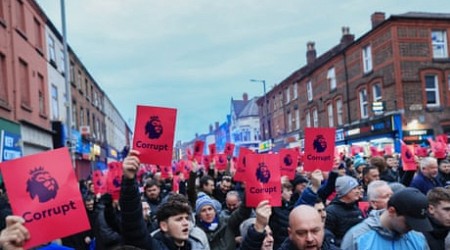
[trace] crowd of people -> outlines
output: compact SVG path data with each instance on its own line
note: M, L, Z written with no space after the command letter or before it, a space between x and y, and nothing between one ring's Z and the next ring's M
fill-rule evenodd
M268 200L261 201L256 208L246 207L245 183L233 180L232 160L229 160L227 169L218 171L213 162L208 170L194 160L188 176L180 175L179 190L174 193L171 179L162 179L160 172L139 174L141 168L140 153L132 149L122 163L123 173L119 200L108 194L96 195L92 180L80 181L80 187L91 226L90 230L63 238L39 248L80 249L205 249L217 250L304 249L430 249L435 250L450 249L450 188L450 162L445 159L437 159L432 155L416 159L417 171L403 171L397 155L366 157L360 155L346 156L337 157L332 171L326 173L319 170L304 172L300 163L294 179L290 180L284 175L281 179L281 207L272 207ZM23 243L31 237L22 218L13 214L4 194L0 199L1 213L1 226L0 243L3 249L22 249Z

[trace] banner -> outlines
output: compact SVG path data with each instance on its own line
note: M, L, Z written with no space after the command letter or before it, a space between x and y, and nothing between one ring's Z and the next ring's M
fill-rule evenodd
M287 149L285 148L280 150L279 154L280 166L280 175L283 176L288 176L289 180L294 180L297 166L298 166L298 152L295 148Z
M144 106L138 105L136 119L133 142L133 149L134 149L140 152L140 159L141 163L147 163L159 165L171 165L176 118L176 109L158 107Z
M401 157L403 169L405 171L416 171L417 169L417 165L415 161L414 147L410 145L407 145L403 143L401 145Z
M90 229L89 222L76 177L71 164L71 160L68 148L60 148L58 149L36 154L4 162L0 164L1 171L3 176L13 214L21 216L25 219L25 226L29 230L31 237L25 244L24 248L28 249L41 244L47 243L55 239L64 237Z
M205 142L200 140L196 140L194 144L194 150L193 157L197 162L197 163L201 164L202 160L203 153L204 147Z
M221 171L226 170L227 166L227 156L223 153L219 154L216 154L215 164L215 168L219 171Z
M239 150L239 156L236 165L236 171L234 176L233 177L234 180L237 181L242 181L245 179L246 169L247 156L250 154L253 154L253 151L249 149L244 147L240 147Z
M227 142L225 146L224 153L227 157L231 158L233 155L235 145L233 143Z
M279 160L279 156L275 154L249 154L247 157L246 181L245 194L247 207L256 207L263 200L269 200L272 207L277 207L281 206L281 192L282 194Z
M334 157L335 141L335 128L305 128L305 145L304 168L305 171L313 171L317 169L324 171L331 171L333 166Z

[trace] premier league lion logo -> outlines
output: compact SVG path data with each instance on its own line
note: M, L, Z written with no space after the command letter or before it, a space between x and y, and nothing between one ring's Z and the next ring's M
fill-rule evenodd
M262 162L258 164L258 167L256 171L256 177L259 182L264 183L268 183L269 179L270 181L271 174L269 169L267 165L263 162Z
M286 167L287 166L291 166L293 162L292 157L290 154L288 154L284 157L283 161Z
M33 199L37 196L41 204L55 198L58 192L59 186L55 179L51 176L49 172L42 167L39 167L30 171L30 177L27 182L27 187L26 191L30 194L31 199Z
M313 142L313 146L314 150L318 153L321 153L325 151L327 147L327 143L323 135L317 135Z
M149 121L146 124L145 129L145 133L148 137L150 139L159 139L163 132L163 129L162 124L158 116L151 116Z

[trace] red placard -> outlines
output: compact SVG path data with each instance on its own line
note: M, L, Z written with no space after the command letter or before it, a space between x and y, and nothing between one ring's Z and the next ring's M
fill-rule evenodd
M434 157L438 159L442 159L446 158L446 154L447 146L444 142L443 144L442 139L440 139L442 141L434 141L432 138L428 138L431 148L434 154Z
M90 225L79 189L77 180L71 164L71 159L67 148L61 148L4 162L0 164L1 171L3 176L9 199L14 214L21 216L25 219L25 226L30 232L31 237L25 244L24 248L27 249L53 240L90 229Z
M371 156L371 157L382 156L383 156L383 153L379 151L377 147L373 146L370 146Z
M328 171L332 170L334 157L335 141L335 128L305 128L305 145L304 168L305 171L314 171L315 169L319 169L323 171Z
M174 177L173 175L172 186L172 191L176 193L180 192L179 191L179 177L180 176L176 175Z
M121 162L112 162L108 163L107 184L107 192L112 195L113 200L118 200L120 195L121 184L123 171L122 164Z
M417 165L415 161L414 147L410 145L402 144L401 147L401 158L404 172L405 171L416 171L417 167Z
M202 161L203 151L205 142L200 140L196 140L194 144L194 151L193 156L196 161L200 164Z
M363 152L363 147L358 145L351 145L351 152L352 156L354 156L358 154Z
M255 207L263 200L268 200L273 207L277 207L281 206L281 182L279 160L279 156L275 154L247 154L246 184L245 192L246 198L246 205L249 207Z
M288 176L289 180L293 180L295 177L296 170L298 163L298 152L296 149L292 148L288 149L285 148L280 150L279 154L280 166L280 172L281 176Z
M140 152L140 161L143 163L147 163L159 165L171 165L176 118L177 109L159 107L143 106L137 105L137 111L133 142L133 149L134 149Z
M428 149L424 147L422 147L418 145L414 145L414 152L416 156L421 157L427 157L428 155Z
M215 156L216 152L216 145L214 142L213 144L209 144L208 146L209 150L209 153L211 157L211 159Z
M386 144L384 147L384 151L385 155L393 155L394 153L394 149L392 145L390 145Z
M172 177L173 176L172 167L170 166L162 166L160 167L161 173L161 179L168 179Z
M216 169L219 171L226 170L227 166L227 156L225 154L221 153L222 154L216 154L215 165Z
M224 153L227 157L232 157L233 155L235 145L233 143L227 142L225 146Z
M107 192L107 184L106 186L107 178L106 180L107 175L100 170L95 170L93 173L92 181L94 185L94 190L95 194L103 194Z
M253 154L253 151L249 149L244 147L240 147L239 150L239 155L238 160L236 164L236 171L234 176L233 177L234 180L237 181L242 181L245 179L246 167L247 157L249 154Z

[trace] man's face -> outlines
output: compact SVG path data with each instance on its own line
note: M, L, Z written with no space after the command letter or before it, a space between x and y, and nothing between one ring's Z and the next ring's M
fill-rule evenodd
M207 223L211 223L213 222L216 215L216 211L215 210L212 206L208 205L206 205L202 207L200 211L200 220Z
M432 178L437 176L438 172L438 165L436 163L432 163L425 167L422 172L423 172L424 176L429 177L427 178Z
M266 232L261 249L262 250L272 250L273 248L274 241L273 237L273 233L270 227L267 225L265 228L265 232Z
M391 158L387 158L386 161L387 164L389 168L397 168L398 166L398 160L396 158L390 157Z
M85 200L85 204L86 210L91 211L95 210L94 209L94 200L92 199L88 200Z
M431 216L435 219L442 225L446 227L450 227L450 202L446 201L440 201L436 206L432 205L429 206L428 211Z
M149 204L146 202L145 201L141 202L142 205L142 209L143 217L145 220L149 220L151 211L150 208Z
M214 182L212 180L208 180L206 184L203 187L203 191L208 194L211 195L212 195L215 187L214 186Z
M228 196L226 199L226 205L229 211L232 212L236 209L237 209L240 204L238 197L237 197L233 195L232 196Z
M145 193L147 197L151 200L157 200L159 198L160 192L160 188L158 186L154 185L155 186L148 187L145 189Z
M313 249L320 250L323 242L324 236L324 224L319 217L315 217L311 218L306 218L303 220L296 220L291 223L291 227L288 228L289 236L291 240L298 250Z
M292 189L290 188L284 188L283 186L282 193L282 199L285 201L290 201L292 194Z
M383 209L387 208L387 204L389 199L392 195L393 193L391 188L387 185L382 185L384 186L381 186L376 189L376 193L378 194L377 198L370 200L370 204L372 207L372 208L376 210Z
M315 203L314 208L317 210L321 217L323 223L325 223L327 213L326 212L325 207L323 203L324 202L318 202L320 203Z
M378 169L375 168L370 170L369 171L365 176L364 179L365 180L365 184L367 185L373 181L375 180L379 180L380 179L379 174L379 173Z
M231 183L230 181L222 180L220 186L221 190L223 193L227 193L231 188Z
M403 216L399 216L395 214L395 215L390 218L390 220L391 230L398 233L398 234L402 235L412 230L410 226L406 223L406 218Z
M358 185L357 187L353 188L350 192L345 195L344 197L347 197L350 202L354 202L359 200L361 197L361 189Z
M189 236L189 229L190 223L189 216L186 212L181 214L169 217L167 220L160 222L160 226L161 230L169 236L174 239L175 243L178 245L187 240Z
M300 183L295 186L295 191L300 194L304 191L307 186L308 183L306 182L302 182L304 183Z
M439 168L442 172L446 174L450 174L450 164L448 163L441 163L439 167Z

